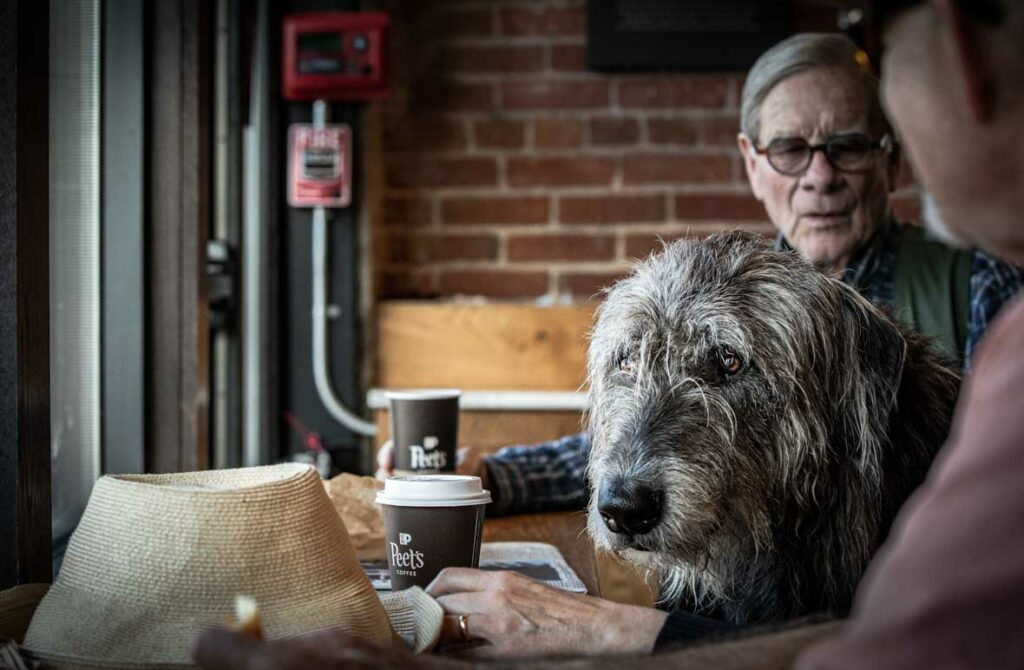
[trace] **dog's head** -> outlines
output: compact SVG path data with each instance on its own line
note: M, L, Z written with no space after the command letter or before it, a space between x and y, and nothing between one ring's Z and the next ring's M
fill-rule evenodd
M771 550L775 510L813 508L835 480L836 469L855 468L867 473L878 470L879 453L902 373L906 345L898 329L856 292L817 271L795 253L775 251L759 238L739 232L674 243L643 263L609 291L592 333L588 364L591 389L590 427L592 436L590 530L599 545L651 566L700 566L716 559L713 553L734 551L738 542L753 552Z

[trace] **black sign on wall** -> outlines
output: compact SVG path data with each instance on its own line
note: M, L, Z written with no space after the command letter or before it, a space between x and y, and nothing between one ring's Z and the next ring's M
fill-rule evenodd
M608 71L649 70L698 71L747 70L761 53L790 33L790 3L779 0L587 0L587 62L591 69Z

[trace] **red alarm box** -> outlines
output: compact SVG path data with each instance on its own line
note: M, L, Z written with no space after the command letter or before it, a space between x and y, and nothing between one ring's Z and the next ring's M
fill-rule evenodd
M386 65L386 36L390 21L389 16L382 12L319 12L287 15L284 20L283 50L283 94L286 99L296 101L312 101L318 99L333 101L369 100L386 96L388 92Z
M296 208L320 206L337 208L350 206L351 201L351 167L352 135L350 126L343 124L334 124L316 128L310 124L292 124L289 128L289 166L288 205Z

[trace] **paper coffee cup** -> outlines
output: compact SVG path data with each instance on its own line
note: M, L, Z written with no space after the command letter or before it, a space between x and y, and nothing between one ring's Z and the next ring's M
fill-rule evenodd
M394 470L397 475L455 472L460 390L452 389L442 390L386 391L389 407L389 418L392 442L394 447Z
M453 475L418 475L387 478L383 489L377 493L376 502L382 505L389 568L393 590L398 591L413 586L427 587L440 571L447 567L478 567L485 507L492 500L489 491L483 490L480 477Z

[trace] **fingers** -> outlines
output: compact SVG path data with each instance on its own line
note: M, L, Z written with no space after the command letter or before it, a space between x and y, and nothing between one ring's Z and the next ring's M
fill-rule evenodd
M220 629L205 629L200 632L194 640L190 654L195 663L206 670L242 670L252 667L261 643L251 636Z
M374 476L378 479L382 481L393 475L394 461L394 448L392 440L388 440L382 444L377 453L377 461L378 469Z
M444 617L441 633L441 643L446 644L465 642L472 640L484 640L492 643L499 638L498 632L500 625L498 616L483 614L466 614L466 632L464 633L460 624L460 615L450 614Z
M444 616L441 631L441 636L440 641L443 643L452 643L469 638L464 638L459 622L460 617L456 614L449 614Z
M488 572L470 568L444 568L426 589L427 593L435 597L454 593L482 591L495 584L495 577L501 573Z
M440 596L436 597L436 601L441 605L445 612L453 615L466 614L481 614L490 613L492 608L488 606L490 601L487 597L487 592L479 591L475 592L463 592Z

